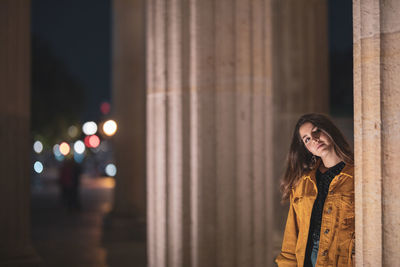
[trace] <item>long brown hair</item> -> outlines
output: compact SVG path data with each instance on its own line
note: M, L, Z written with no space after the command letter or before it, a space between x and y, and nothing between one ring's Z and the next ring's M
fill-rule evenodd
M282 194L282 202L286 201L290 195L291 189L297 185L303 175L316 168L316 162L313 157L312 153L307 150L300 136L299 131L300 127L305 123L309 122L311 123L329 136L332 141L336 154L347 164L354 165L354 155L352 149L341 132L335 125L328 116L316 113L309 113L311 114L306 114L300 117L295 126L289 152L287 156L287 164L285 173L281 181L280 187ZM320 159L316 155L315 159Z

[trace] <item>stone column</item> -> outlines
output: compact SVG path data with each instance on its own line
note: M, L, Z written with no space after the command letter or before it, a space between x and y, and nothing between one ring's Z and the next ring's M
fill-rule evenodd
M315 26L317 22L325 18L324 13L313 14L319 10L324 10L325 1L321 4L316 1L302 7L302 16L296 15L294 6L290 8L297 20L287 23L275 15L278 8L275 1L265 0L250 1L210 0L178 1L149 0L147 6L147 138L148 245L149 267L175 266L193 267L214 266L272 266L276 253L274 249L274 215L283 213L275 196L279 176L274 175L283 164L275 155L282 149L286 154L294 120L303 112L327 110L327 85L326 42L321 42L313 32L316 27L321 35L324 24ZM313 20L299 29L306 35L290 38L297 21L307 20L309 6ZM277 50L275 38L282 38L285 33L294 46ZM277 81L277 77L284 79L298 79L294 81ZM298 57L294 62L286 53ZM310 38L306 43L302 38ZM305 52L308 56L300 57Z
M30 159L31 150L30 125L30 0L5 0L0 2L0 125L0 145L1 149L0 160L0 202L3 206L0 210L0 234L1 238L0 247L0 266L35 266L39 263L39 259L31 245L30 228L30 178L32 167Z
M354 63L355 163L356 247L356 266L396 266L400 260L400 202L398 195L400 188L398 181L400 174L399 162L400 158L400 110L399 106L400 96L399 86L400 82L400 2L395 0L383 1L363 1L357 0L353 2L354 38Z
M106 219L105 239L144 239L146 232L145 228L146 220L146 112L146 104L145 32L145 1L139 0L132 1L128 0L113 0L113 7L113 90L112 99L115 118L118 124L118 133L113 137L117 171L113 210Z

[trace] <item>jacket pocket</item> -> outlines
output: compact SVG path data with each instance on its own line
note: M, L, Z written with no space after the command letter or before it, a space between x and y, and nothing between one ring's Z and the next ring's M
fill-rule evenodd
M345 193L347 194L342 194L340 199L341 205L341 207L344 211L351 212L354 214L354 193Z
M301 201L303 197L301 196L295 196L293 199L293 203L296 204L297 204Z
M342 239L339 243L337 247L336 256L336 262L337 266L345 267L350 267L354 265L355 251L355 236L354 232L342 231L340 234Z
M343 230L354 231L355 220L354 203L354 194L342 194L340 200L340 221L341 219L340 225L340 229Z
M303 198L302 196L295 196L293 199L293 207L295 211L298 218L302 218L304 209L303 206L302 202Z

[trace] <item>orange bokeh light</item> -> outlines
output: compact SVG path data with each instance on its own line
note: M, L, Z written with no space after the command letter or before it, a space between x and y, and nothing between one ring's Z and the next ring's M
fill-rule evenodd
M70 151L70 147L68 143L64 142L62 142L59 147L60 153L65 156L69 154Z
M102 128L105 135L106 134L108 136L112 136L116 133L117 129L117 123L113 120L109 120L104 123Z

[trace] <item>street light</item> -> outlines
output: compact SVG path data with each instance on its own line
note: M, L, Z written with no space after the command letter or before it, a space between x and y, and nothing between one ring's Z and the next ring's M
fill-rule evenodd
M103 125L103 132L108 136L112 136L116 133L117 129L117 123L113 120L107 120Z

